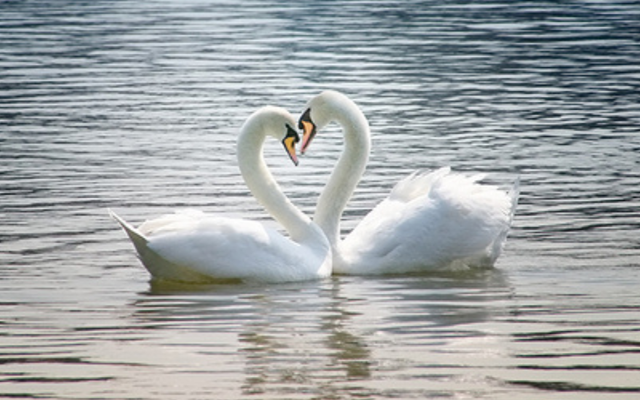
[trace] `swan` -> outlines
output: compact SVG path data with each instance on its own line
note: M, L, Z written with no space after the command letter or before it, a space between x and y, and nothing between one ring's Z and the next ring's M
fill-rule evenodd
M322 228L333 248L333 272L337 274L388 274L415 273L447 269L467 269L471 267L492 267L502 250L513 218L518 196L518 180L509 193L492 186L480 185L481 175L470 177L454 173L447 167L429 173L417 171L399 181L384 200L380 203L341 241L340 234L340 220L344 209L363 173L368 159L371 143L368 121L357 105L342 93L330 90L323 92L308 102L305 110L299 119L299 129L303 130L301 153L306 151L317 132L333 121L342 126L345 147L328 181L319 198L313 220Z
M255 221L210 215L197 211L178 212L145 222L137 229L110 210L112 216L123 228L132 242L143 264L155 279L160 279L193 283L202 283L221 280L235 280L265 282L288 282L318 279L331 276L331 247L322 230L290 202L284 194L268 169L263 157L263 147L266 136L271 136L281 141L293 162L297 165L295 145L299 140L294 117L287 111L281 108L268 106L260 109L251 115L243 125L237 143L237 158L242 177L253 195L287 232L288 237Z

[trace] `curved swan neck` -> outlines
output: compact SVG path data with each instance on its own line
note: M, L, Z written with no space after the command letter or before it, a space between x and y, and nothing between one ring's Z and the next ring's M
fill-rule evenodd
M263 147L265 139L265 133L259 122L249 121L242 129L237 145L237 158L242 176L251 193L273 218L284 227L294 241L299 242L320 237L324 239L323 235L311 220L290 202L284 194L270 172L264 160L263 153Z
M324 189L319 198L314 217L314 221L322 228L334 249L340 240L340 221L343 211L352 195L364 172L368 160L371 144L369 126L366 118L357 105L345 96L341 95L332 99L326 103L326 112L330 120L338 123L342 126L345 144L345 148L340 157Z

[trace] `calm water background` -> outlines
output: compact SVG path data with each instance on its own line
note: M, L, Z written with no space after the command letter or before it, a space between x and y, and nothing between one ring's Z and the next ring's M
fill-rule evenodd
M420 2L264 1L160 1L57 1L0 1L0 398L93 399L366 399L403 398L510 399L636 399L640 394L640 8L636 1L500 2L424 1ZM522 194L510 240L495 270L466 275L380 278L342 277L320 282L279 285L227 285L192 287L151 284L126 237L106 214L109 207L135 223L185 206L271 222L242 184L233 151L240 124L259 106L275 103L299 114L308 99L326 88L340 89L358 102L371 122L374 141L370 165L345 218L347 231L410 170L450 165L457 171L491 172L490 181L504 186L520 175ZM295 169L276 143L270 143L266 156L285 190L308 214L342 146L336 127L315 140L311 151Z

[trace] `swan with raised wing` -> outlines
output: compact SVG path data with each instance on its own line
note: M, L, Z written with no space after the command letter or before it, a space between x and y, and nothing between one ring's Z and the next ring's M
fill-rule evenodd
M234 279L246 281L275 282L304 281L326 277L331 274L331 254L330 245L321 229L293 205L283 193L268 169L263 157L263 146L267 136L272 136L281 141L293 162L297 164L295 145L299 140L295 119L286 110L275 107L264 107L252 114L243 125L237 143L237 159L243 179L253 195L287 232L288 237L255 221L211 215L193 211L175 213L145 222L137 229L112 212L112 216L118 221L133 243L140 259L154 278L195 283Z
M333 272L340 274L392 274L421 272L463 267L491 267L501 253L511 224L518 197L518 181L508 193L495 187L479 183L480 175L469 177L451 172L449 168L442 168L430 173L415 172L398 182L387 197L379 204L341 241L340 220L344 209L364 172L368 159L371 143L368 121L357 105L342 93L328 90L310 100L299 121L299 128L303 130L301 153L305 152L318 131L331 122L337 122L343 129L345 147L317 203L314 220L325 232L333 248Z

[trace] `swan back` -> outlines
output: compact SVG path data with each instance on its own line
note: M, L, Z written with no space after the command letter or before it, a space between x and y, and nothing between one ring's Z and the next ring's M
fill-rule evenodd
M340 245L340 253L343 258L334 264L334 271L340 273L374 274L416 272L458 266L488 267L493 265L503 249L510 226L517 201L517 183L509 194L493 186L479 184L480 175L470 177L451 173L447 167L430 173L413 174L398 183L390 196L373 209Z

